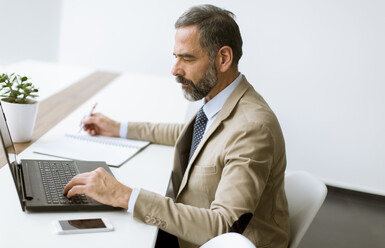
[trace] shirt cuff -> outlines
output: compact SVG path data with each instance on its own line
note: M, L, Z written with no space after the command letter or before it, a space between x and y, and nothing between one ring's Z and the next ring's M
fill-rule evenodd
M133 188L132 190L128 204L128 208L127 212L131 214L133 214L135 204L137 199L140 192L140 189L138 188Z
M121 121L120 126L119 134L121 138L125 138L127 137L128 127L128 122L122 122Z

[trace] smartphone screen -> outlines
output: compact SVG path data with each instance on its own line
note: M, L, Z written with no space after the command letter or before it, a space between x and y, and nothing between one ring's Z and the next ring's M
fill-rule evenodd
M89 229L106 228L106 226L102 220L103 219L78 219L76 220L60 220L59 223L64 231L72 230L85 229Z

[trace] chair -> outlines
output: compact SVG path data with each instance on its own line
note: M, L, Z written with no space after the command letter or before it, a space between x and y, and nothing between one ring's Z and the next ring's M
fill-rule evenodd
M211 239L201 246L200 248L255 248L255 247L247 238L240 234L232 232L228 232L230 233L225 233L215 237Z
M327 189L324 183L309 173L304 171L296 171L294 172L290 172L285 175L285 188L288 204L290 220L290 224L291 234L289 248L297 248L299 244L325 199L327 193ZM256 247L245 237L237 233L224 233L206 242L201 248L228 248L232 247L243 248L251 248Z
M309 173L302 171L297 171L285 174L285 188L288 204L290 219L290 224L291 234L289 248L297 248L299 244L310 225L324 201L327 193L327 189L324 183Z

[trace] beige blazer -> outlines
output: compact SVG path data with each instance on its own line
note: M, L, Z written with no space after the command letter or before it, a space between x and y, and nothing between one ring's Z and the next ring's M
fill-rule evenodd
M214 121L205 134L190 161L188 163L194 120L195 116L186 124L167 124L129 123L128 138L147 140L155 143L175 146L175 154L172 178L173 188L175 193L174 197L165 197L141 188L133 213L135 218L146 223L156 225L161 229L178 237L180 247L198 247L213 237L225 232L234 231L241 232L258 247L287 247L289 240L289 219L287 203L284 188L284 173L286 165L286 157L284 141L280 126L276 117L265 101L244 78L229 97Z

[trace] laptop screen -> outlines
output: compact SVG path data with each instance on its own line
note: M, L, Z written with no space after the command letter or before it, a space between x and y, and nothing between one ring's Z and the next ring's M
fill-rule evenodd
M19 173L17 173L18 168L17 167L17 161L15 149L10 134L2 107L0 102L0 136L1 140L0 145L1 145L0 158L2 158L2 163L4 160L4 156L8 163L16 184L19 184L17 186L19 190L20 184L18 183L16 182L20 182Z

